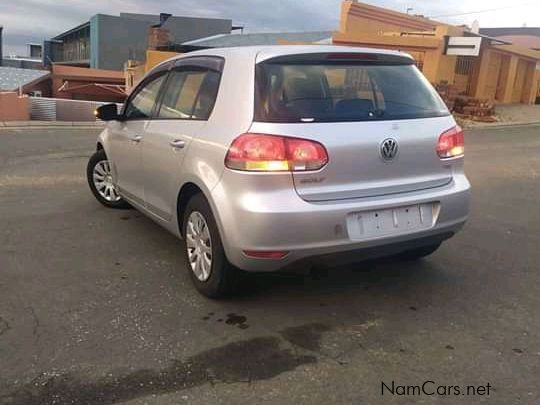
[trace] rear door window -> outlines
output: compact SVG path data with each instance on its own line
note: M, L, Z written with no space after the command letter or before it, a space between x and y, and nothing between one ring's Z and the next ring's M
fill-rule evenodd
M168 80L159 111L157 115L158 119L195 119L204 120L208 119L214 105L218 90L220 74L214 71L196 69L198 70L184 70L172 71Z
M444 116L449 114L445 105L432 87L412 63L391 63L385 64L383 60L375 63L340 61L336 62L317 61L286 63L274 62L270 61L258 64L256 71L256 120L266 122L328 122L408 119Z

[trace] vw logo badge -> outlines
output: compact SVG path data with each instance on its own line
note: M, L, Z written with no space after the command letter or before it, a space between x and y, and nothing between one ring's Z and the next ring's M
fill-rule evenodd
M381 143L380 150L380 154L381 158L385 161L390 161L394 159L397 155L398 153L398 144L396 139L392 138L387 138Z

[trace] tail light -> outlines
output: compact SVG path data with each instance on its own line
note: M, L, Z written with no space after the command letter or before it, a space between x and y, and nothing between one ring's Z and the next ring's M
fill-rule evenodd
M226 167L237 170L254 171L307 171L321 169L328 161L328 154L323 145L315 141L297 138L255 133L245 133L236 138L230 147L225 160Z
M464 133L461 127L456 126L441 134L439 138L436 150L438 155L442 159L451 158L456 157L463 156L464 152Z

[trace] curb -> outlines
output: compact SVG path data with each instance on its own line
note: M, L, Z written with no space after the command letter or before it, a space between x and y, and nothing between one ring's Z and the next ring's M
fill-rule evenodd
M521 122L517 121L518 122L495 123L485 123L469 125L465 124L464 127L465 129L472 130L476 129L501 128L517 126L531 126L540 125L540 121L534 121L530 122L526 121Z

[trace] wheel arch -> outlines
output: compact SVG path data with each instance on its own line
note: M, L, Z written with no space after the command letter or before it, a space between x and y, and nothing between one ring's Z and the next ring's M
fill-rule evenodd
M191 197L199 193L203 195L207 201L211 209L219 231L222 241L225 243L223 236L223 227L221 221L220 215L208 189L194 181L186 181L180 189L177 196L176 213L176 220L178 229L178 233L183 239L183 223L182 225L184 211Z
M105 154L108 155L107 151L108 147L109 128L108 130L107 126L98 136L96 142L96 151L100 151L101 150L105 151Z
M179 233L183 238L183 214L188 203L191 198L198 193L205 194L199 186L192 182L188 182L183 185L179 191L177 198L177 222Z

